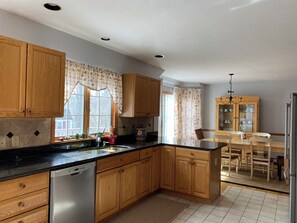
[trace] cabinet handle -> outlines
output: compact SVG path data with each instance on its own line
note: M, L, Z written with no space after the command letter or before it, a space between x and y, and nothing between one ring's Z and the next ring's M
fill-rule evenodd
M194 156L193 152L192 154L191 152L190 155Z
M122 172L125 172L124 168L123 170L122 168Z
M19 187L23 189L26 188L26 184L22 183L21 184L20 182Z
M21 112L25 113L27 111L24 110Z
M24 202L20 202L19 201L18 206L22 208L23 206L24 208L25 204Z
M18 221L18 223L25 223L23 222L25 221L22 220Z

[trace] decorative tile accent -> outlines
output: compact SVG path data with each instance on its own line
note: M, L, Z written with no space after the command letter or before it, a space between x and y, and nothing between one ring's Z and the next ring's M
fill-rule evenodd
M14 134L11 132L10 131L7 135L8 138L12 138Z
M37 129L34 133L35 136L38 136L40 133Z
M154 125L150 123L154 123L154 117L139 117L131 118L123 117L119 117L118 122L118 135L128 135L133 134L136 132L136 128L140 127L144 127L146 130L146 132L150 132L154 131Z
M33 146L46 145L50 143L51 120L50 118L14 118L16 119L10 118L0 119L0 136L5 136L9 132L13 133L13 136L19 136L20 142L20 146L18 147L28 147ZM11 143L7 143L7 148L4 149L11 149L14 147L11 147ZM39 133L38 138L37 136L33 134L37 129Z

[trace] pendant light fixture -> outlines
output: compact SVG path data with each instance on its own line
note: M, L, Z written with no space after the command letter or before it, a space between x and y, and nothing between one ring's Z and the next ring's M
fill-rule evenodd
M240 96L233 96L234 92L233 88L232 87L232 78L234 74L230 73L232 74L229 74L230 78L229 85L230 85L230 89L228 91L229 96L222 97L221 95L220 100L223 104L238 104L242 101L242 97Z

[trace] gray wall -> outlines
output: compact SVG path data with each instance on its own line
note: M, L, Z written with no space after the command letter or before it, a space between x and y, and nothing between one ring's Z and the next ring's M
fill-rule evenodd
M233 87L236 95L260 96L260 131L272 133L284 133L285 108L285 103L289 101L291 91L292 92L297 92L297 81L266 81L264 82L257 82L237 83L233 83ZM205 85L204 103L203 110L203 128L208 129L215 129L215 115L216 110L215 105L215 97L227 95L227 91L229 90L229 83L225 84L219 84Z
M144 63L116 52L92 43L57 30L33 21L24 18L7 12L0 9L0 35L11 37L20 40L65 52L67 58L75 61L97 66L121 73L126 73L133 72L158 77L162 74L164 70Z

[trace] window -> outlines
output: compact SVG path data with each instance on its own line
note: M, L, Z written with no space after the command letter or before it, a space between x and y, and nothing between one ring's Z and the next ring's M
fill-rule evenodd
M172 93L167 92L163 92L162 99L163 100L162 107L162 136L166 138L173 138L174 136L174 97Z
M108 89L103 89L105 90L98 91L90 90L90 115L89 134L100 132L107 130L108 132L111 126L111 112L112 100L110 95Z
M56 138L63 137L69 137L88 132L90 134L94 134L98 132L108 132L111 126L115 127L116 121L116 115L115 106L113 106L112 98L109 93L108 88L100 91L91 90L79 84L75 88L68 102L64 106L64 117L55 119L55 135L53 138L53 142Z
M55 123L56 128L55 129L55 135L56 137L65 136L69 136L83 133L84 111L84 88L82 85L78 84L75 88L69 100L64 106L64 117L60 118L56 118Z

